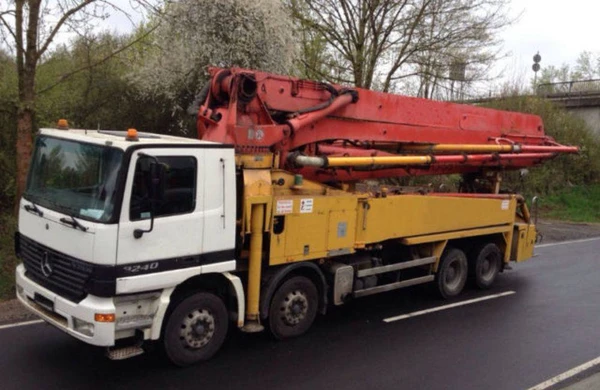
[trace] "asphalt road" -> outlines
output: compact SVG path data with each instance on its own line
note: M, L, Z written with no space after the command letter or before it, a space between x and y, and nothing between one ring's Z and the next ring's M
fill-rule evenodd
M502 274L493 290L483 292L470 289L451 302L439 300L424 286L369 297L330 311L327 316L320 318L310 333L301 338L283 342L272 341L265 335L248 335L233 331L221 352L212 361L186 369L172 368L156 352L120 362L108 361L101 350L85 345L46 325L39 324L0 330L0 389L185 388L228 389L526 389L563 372L600 356L600 240L591 241L542 247L536 250L539 256ZM514 294L389 323L383 322L385 318L509 291Z

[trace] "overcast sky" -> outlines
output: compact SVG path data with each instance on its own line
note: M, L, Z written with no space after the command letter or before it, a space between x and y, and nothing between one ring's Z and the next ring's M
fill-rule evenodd
M504 41L504 50L511 55L502 62L501 68L505 70L504 76L510 78L514 76L530 78L534 75L531 67L533 63L533 56L538 50L542 56L541 67L552 65L559 66L565 63L574 64L577 57L582 51L590 51L594 53L600 53L600 42L598 33L600 22L600 1L594 0L572 0L568 1L548 0L512 0L511 15L515 17L521 15L518 21L503 32L501 36Z
M503 52L509 55L494 68L493 73L502 77L492 83L498 85L505 81L516 81L526 83L534 76L531 68L533 55L539 51L542 58L541 67L552 65L559 66L565 63L574 64L577 57L582 51L590 51L600 55L600 40L597 34L600 23L600 0L572 0L568 1L550 0L512 0L510 16L518 19L512 26L508 27L500 34L503 41ZM114 31L125 32L131 30L131 23L121 15L110 18L105 23L107 28Z

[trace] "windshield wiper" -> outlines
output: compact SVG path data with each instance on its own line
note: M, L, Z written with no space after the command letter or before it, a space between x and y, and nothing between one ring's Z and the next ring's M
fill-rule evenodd
M35 203L31 202L31 203L29 206L28 204L24 205L24 209L28 212L37 214L39 217L43 217L43 212L37 207Z
M70 225L74 228L77 229L77 228L85 232L88 230L88 227L83 226L80 222L73 217L74 216L68 215L72 219L68 219L64 217L60 218L60 222Z

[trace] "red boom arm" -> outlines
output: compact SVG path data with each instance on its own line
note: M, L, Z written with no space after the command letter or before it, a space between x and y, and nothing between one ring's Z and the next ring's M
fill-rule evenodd
M309 178L320 180L355 180L378 177L475 172L484 167L514 169L533 165L561 153L577 152L577 148L559 145L550 137L545 135L541 118L537 116L403 96L360 89L349 89L318 82L235 68L230 69L210 68L211 80L201 94L197 119L198 135L200 139L234 144L240 153L280 152L281 168L301 172ZM382 157L386 156L434 156L429 159L385 159L383 164L376 159L370 164L356 164L353 159L334 159L344 157ZM318 156L323 158L324 164L307 166L297 156ZM327 161L338 161L335 167Z

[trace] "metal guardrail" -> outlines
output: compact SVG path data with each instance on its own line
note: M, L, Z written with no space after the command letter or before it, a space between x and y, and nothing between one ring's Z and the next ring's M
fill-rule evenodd
M539 96L579 96L600 93L600 79L591 79L589 80L585 80L550 83L543 83L538 85L536 89L536 94Z

